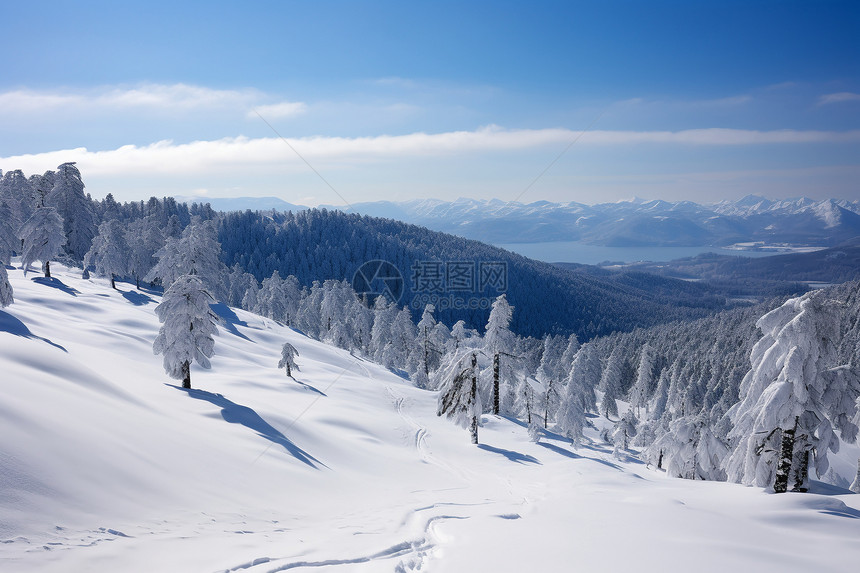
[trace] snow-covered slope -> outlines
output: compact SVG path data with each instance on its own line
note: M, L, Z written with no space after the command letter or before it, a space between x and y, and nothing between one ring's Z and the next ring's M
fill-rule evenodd
M192 368L193 391L181 390L166 376L151 347L159 326L153 311L160 297L122 285L114 292L103 279L81 280L77 272L54 265L54 281L9 269L16 303L0 312L0 568L5 571L442 571L550 571L630 569L645 571L853 571L860 559L860 496L818 484L816 494L768 495L755 488L671 479L633 460L619 461L598 443L573 451L563 439L551 435L538 444L529 443L526 429L514 421L485 415L478 448L469 444L467 432L435 416L435 394L417 389L382 368L262 318L241 311L216 307L224 320L210 371ZM275 367L285 340L300 352L295 382Z

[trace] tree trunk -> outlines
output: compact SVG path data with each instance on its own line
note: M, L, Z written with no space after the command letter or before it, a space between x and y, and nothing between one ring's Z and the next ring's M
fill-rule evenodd
M115 280L115 276L112 272L111 277L111 288L118 290L116 287Z
M429 338L425 328L424 347L424 366L425 376L429 378Z
M500 385L499 381L500 375L500 354L495 352L493 359L493 414L498 415L500 411Z
M183 388L191 389L190 362L186 361L182 364L183 384Z
M808 476L809 454L809 449L804 449L799 455L799 463L795 475L795 482L792 491L801 492L808 492Z
M545 409L543 423L544 421L544 429L547 429L548 425L548 414L549 408L550 394L552 390L552 380L548 380L547 389L545 396Z
M470 394L470 402L473 409L472 416L470 422L470 429L471 443L478 445L478 429L477 398L477 360L474 354L472 356L472 370Z
M290 365L288 362L286 365L286 374L288 377L292 377L291 374L291 370Z
M775 493L783 493L787 491L788 487L789 475L791 471L792 464L796 430L798 421L796 417L795 424L792 428L782 430L781 450L777 468L776 475L773 487Z
M659 452L657 467L657 469L662 469L663 455L663 451L662 448Z
M50 267L50 263L49 261L45 261L43 266L44 272L44 276L47 278L51 278Z

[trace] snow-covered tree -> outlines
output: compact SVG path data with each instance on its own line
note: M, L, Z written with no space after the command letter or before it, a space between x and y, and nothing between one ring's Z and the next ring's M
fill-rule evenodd
M50 260L54 258L59 254L65 238L63 234L63 221L55 208L39 205L19 230L19 235L23 242L22 251L22 265L25 275L34 261L41 260L43 264L43 270L46 277L50 278Z
M416 386L420 388L428 388L430 384L430 374L438 366L442 351L435 341L437 324L434 317L435 307L431 304L427 304L417 325L418 335L416 340L417 348L414 352L417 358L416 363L417 370L414 381Z
M564 346L569 346L569 342L562 337L549 335L544 338L543 349L541 360L536 373L536 378L541 384L544 390L542 395L538 397L543 407L542 417L544 421L544 427L547 427L549 419L555 416L561 396L559 390L562 380L567 374L563 365L563 356L566 351Z
M20 252L21 248L20 240L17 235L17 231L21 225L17 220L14 207L11 201L7 201L0 197L0 256L10 257L13 252ZM5 264L8 264L8 259Z
M617 456L620 452L629 449L630 439L637 435L637 429L638 421L631 407L616 423L613 429L611 437L614 448L614 452Z
M413 350L417 336L416 328L412 320L409 308L404 306L395 316L390 329L390 337L383 353L383 363L386 367L403 370L410 373L414 373L415 357Z
M650 404L650 420L660 420L665 414L668 401L669 377L669 370L662 370L658 379L658 383Z
M440 416L444 415L462 427L469 429L472 444L478 444L478 420L481 414L481 405L482 401L479 395L477 354L473 352L466 352L455 361L445 374L446 382L439 394L437 413Z
M74 162L60 164L57 170L52 187L46 198L46 204L56 208L58 213L62 217L66 253L75 260L81 261L90 248L93 239L96 233L96 220L92 201L84 193L84 186L81 175Z
M838 303L825 299L826 294L819 291L792 299L760 318L756 324L763 334L750 353L752 367L744 378L740 388L740 400L727 414L735 425L728 435L735 447L726 464L728 479L750 485L773 488L777 493L786 491L793 476L795 489L804 490L811 453L818 476L823 475L828 468L827 451L838 451L837 431L845 442L855 442L858 428L852 421L857 411L856 401L860 393L858 378L837 368L835 341L839 338L840 310Z
M146 217L128 223L126 230L126 241L130 249L128 271L135 280L136 287L140 289L140 282L156 264L155 253L164 246L164 236L156 221L155 217Z
M11 207L0 198L0 308L8 306L13 303L13 290L8 280L8 276L5 266L11 263L11 256L13 252L17 250L19 244L12 225L13 216Z
M223 298L223 280L226 270L220 259L221 249L214 224L209 220L186 226L180 238L169 238L165 244L155 255L159 260L143 280L150 281L160 278L162 285L166 288L184 274L195 274L216 298Z
M564 374L565 378L571 367L581 346L576 334L571 334L568 338L566 347L561 357L559 367Z
M513 307L508 303L505 293L496 298L492 305L483 341L485 351L493 357L492 414L500 414L500 402L501 368L502 356L511 356L514 340L514 336L509 328L513 313Z
M83 265L85 269L91 266L95 267L96 273L110 278L112 288L116 289L115 279L119 276L125 276L129 268L130 248L126 240L125 231L122 224L115 218L102 223L99 227L98 235L93 239L90 249L83 258Z
M599 388L603 393L600 405L600 411L602 415L608 418L618 415L618 409L616 400L620 397L621 391L621 353L620 346L616 346L611 353L609 357L605 362L603 372L601 376Z
M322 286L318 281L314 281L308 292L301 299L297 315L297 325L300 330L307 335L318 339L322 331L320 310L323 294Z
M226 302L231 306L241 308L245 308L242 303L247 292L252 286L256 289L260 288L256 279L252 274L243 271L237 262L232 269L228 276L228 299Z
M542 383L531 376L523 376L519 378L516 390L516 394L520 408L518 414L524 415L526 422L530 425L535 422L543 427L543 410L541 398L546 391L545 387Z
M8 279L8 275L5 267L5 263L0 263L0 309L8 306L14 302L13 295L13 289Z
M668 475L693 480L699 479L720 481L726 478L721 465L728 451L726 444L714 434L704 415L700 414L681 417L672 421L666 430L645 450L644 455L649 462L666 469Z
M198 276L185 274L175 279L165 293L161 303L154 309L162 325L153 345L154 354L164 354L164 367L167 374L175 379L183 379L183 388L191 388L190 364L195 361L205 368L210 368L210 359L214 352L214 335L218 334L217 327L218 318L209 305L215 301Z
M641 349L637 372L637 378L630 390L629 401L631 406L638 410L644 407L647 414L648 401L652 386L654 365L656 358L656 354L652 346L646 342Z
M300 370L294 359L299 355L299 354L296 348L288 342L285 342L282 348L281 358L278 364L278 368L285 368L287 377L292 377L292 370Z
M543 434L544 424L541 423L541 417L535 415L528 424L528 433L530 441L537 443L539 442L541 437Z
M386 346L389 342L391 337L391 328L398 311L396 304L388 302L387 298L383 296L379 296L374 302L373 313L373 323L371 331L371 336L370 351L374 360L382 364Z
M592 344L586 343L581 347L573 361L557 416L558 427L572 442L576 448L584 437L583 429L588 425L587 413L596 410L594 387L600 376L600 367L599 358Z
M251 310L259 315L267 317L280 322L284 322L286 314L286 301L282 286L282 280L278 271L276 269L271 276L263 279L259 289L256 294L256 305Z
M26 219L30 217L36 205L36 194L30 183L21 170L14 170L5 173L0 180L0 202L6 202L10 209L8 223L15 232Z

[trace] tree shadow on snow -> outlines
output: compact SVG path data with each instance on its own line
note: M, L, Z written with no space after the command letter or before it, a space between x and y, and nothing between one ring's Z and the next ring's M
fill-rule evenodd
M543 447L551 451L572 459L583 459L583 457L571 451L553 444L545 442L538 442L538 445Z
M38 284L55 288L65 293L76 297L80 292L73 288L68 286L58 279L53 277L49 278L45 277L33 277L32 281Z
M306 389L318 394L323 397L327 397L327 394L320 390L310 384L301 381L291 377L293 381Z
M850 495L854 493L850 490L839 486L815 480L809 479L809 493L829 496L838 495Z
M211 309L221 320L222 326L230 333L247 341L251 341L248 337L238 331L236 326L248 327L247 323L239 319L235 312L227 305L221 302L208 305Z
M126 291L121 293L124 298L133 304L137 306L142 306L155 301L148 296L139 292L135 291Z
M24 323L12 315L4 311L0 310L0 332L7 332L13 335L25 338L33 339L42 341L63 351L68 352L64 347L55 343L48 339L33 334Z
M187 389L171 384L167 385L185 392L192 398L209 402L221 408L221 415L225 421L242 425L256 432L260 436L270 441L274 444L282 446L286 451L298 460L315 469L319 469L319 466L328 467L314 457L297 446L283 434L272 426L262 418L251 408L237 404L221 395L197 389Z
M532 456L514 451L496 447L485 444L479 444L477 448L490 452L500 454L504 456L511 461L522 464L526 462L542 465L540 461Z

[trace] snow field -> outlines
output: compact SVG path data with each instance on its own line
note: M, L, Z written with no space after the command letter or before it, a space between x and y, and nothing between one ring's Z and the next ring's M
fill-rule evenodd
M633 459L620 461L590 433L593 443L574 451L562 437L550 435L537 444L529 442L525 425L485 414L478 448L469 444L468 432L435 415L437 394L420 390L381 367L258 316L217 305L223 319L209 371L192 366L192 391L183 390L163 372L161 357L151 352L160 325L153 311L161 297L120 282L118 293L103 279L80 280L78 271L56 264L53 282L9 268L16 303L0 312L0 571L252 571L549 571L634 569L640 571L854 571L860 557L860 496L817 483L815 493L775 495L732 484L671 479ZM294 381L276 367L284 341L299 350Z

